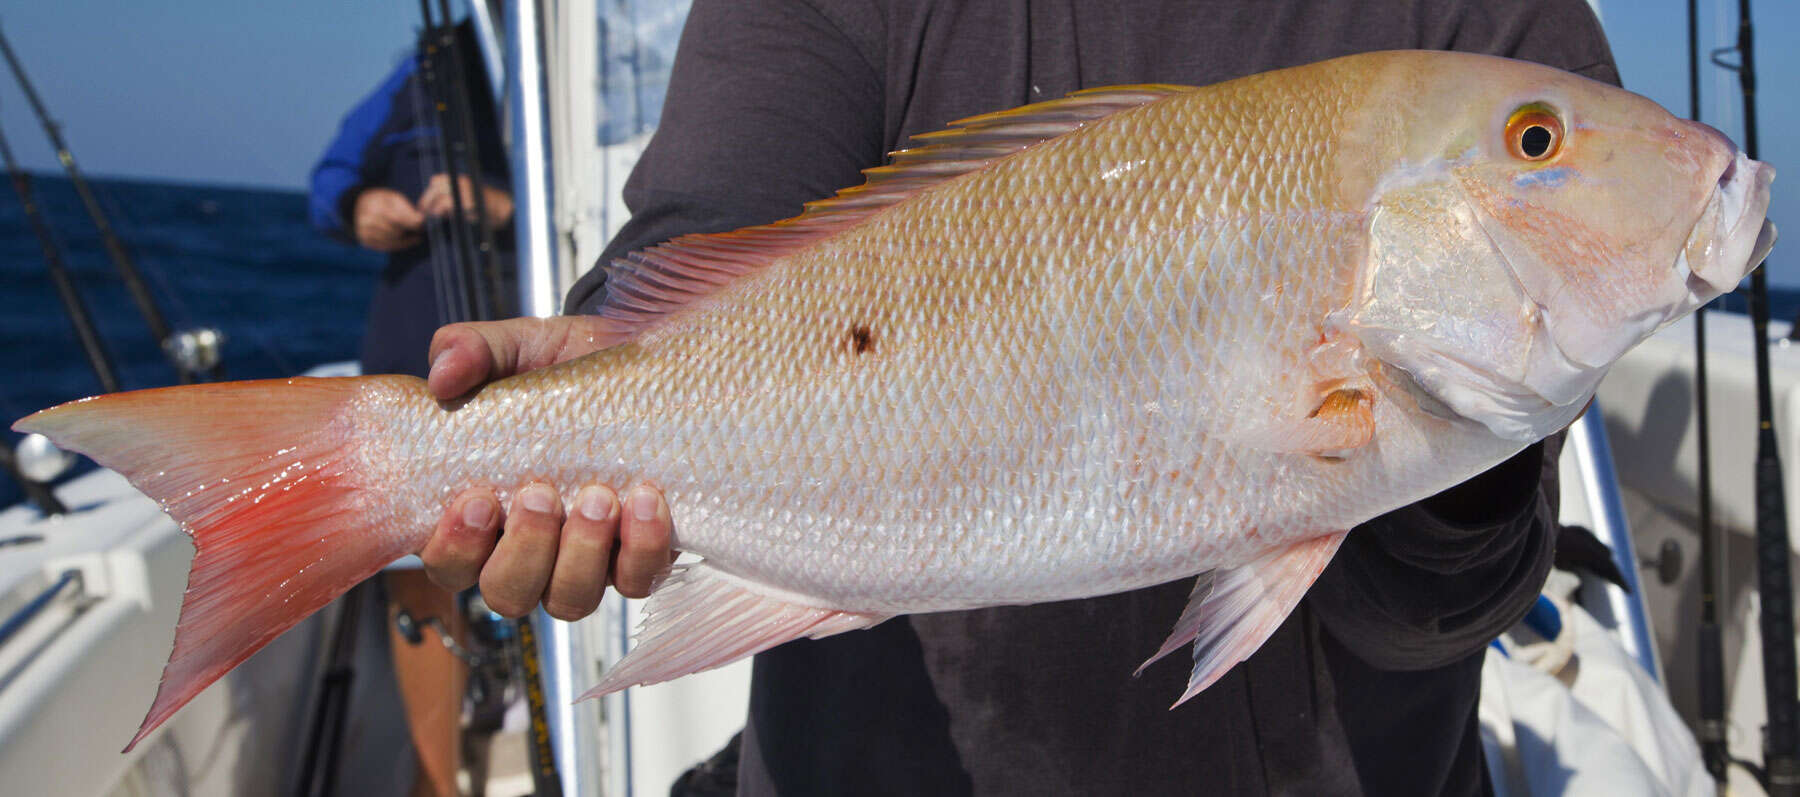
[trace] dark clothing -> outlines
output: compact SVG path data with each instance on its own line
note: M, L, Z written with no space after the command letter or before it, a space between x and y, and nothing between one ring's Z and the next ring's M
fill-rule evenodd
M337 240L355 245L353 214L357 197L365 188L382 187L397 191L416 204L433 175L446 171L437 125L417 56L405 58L383 82L344 117L338 133L314 168L310 179L309 218L315 228ZM428 369L427 350L435 329L451 320L440 316L437 282L433 268L429 234L424 243L390 254L371 301L361 356L363 373L406 373L424 377ZM482 169L481 182L510 191L506 152L501 145L495 104L469 24L457 27L471 114L476 130L477 158ZM503 227L495 236L504 270L512 269L512 236ZM443 220L428 220L440 239L449 235Z
M1554 463L1542 443L1468 484L1358 527L1300 606L1253 657L1189 703L1170 711L1188 670L1176 655L1133 680L1130 672L1161 643L1188 598L1189 581L1087 600L898 618L868 631L785 645L757 657L740 769L742 794L1478 794L1488 792L1475 715L1483 645L1527 611L1549 567L1555 518ZM659 130L625 188L633 216L601 261L684 233L726 230L794 215L802 203L851 184L912 135L938 129L951 120L1103 85L1154 82L1202 84L1362 51L1402 48L1469 50L1538 61L1616 84L1617 75L1596 19L1582 0L1503 3L1348 0L1175 3L1032 2L696 1L681 42ZM603 299L602 276L593 272L570 294L570 311L590 311Z

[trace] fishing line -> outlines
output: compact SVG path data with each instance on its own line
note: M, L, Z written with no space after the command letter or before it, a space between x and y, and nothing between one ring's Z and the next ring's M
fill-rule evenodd
M190 328L197 325L197 316L185 303L180 292L174 289L166 273L155 257L138 261L141 270L149 276L157 298L169 305L178 326ZM108 217L119 221L116 227L128 234L120 242L136 255L142 256L142 246L123 243L124 239L140 241L148 236L144 232L145 228L155 226L145 224L131 212L132 205L119 203L105 184L94 185L94 196ZM172 244L171 249L180 249Z

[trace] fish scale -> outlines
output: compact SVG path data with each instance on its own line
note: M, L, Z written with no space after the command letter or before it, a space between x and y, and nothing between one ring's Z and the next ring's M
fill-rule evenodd
M272 636L401 554L420 549L450 498L473 485L493 488L504 501L528 481L546 481L569 497L588 482L658 484L672 507L677 547L698 557L657 580L635 648L589 694L671 679L793 640L862 629L899 614L1080 598L1204 574L1158 657L1189 646L1195 659L1184 701L1253 652L1300 600L1355 525L1465 481L1573 420L1618 352L1735 283L1774 243L1764 217L1772 174L1708 128L1675 118L1638 96L1544 67L1463 53L1364 53L1207 87L1123 86L960 121L916 141L859 185L776 224L671 241L611 263L606 300L591 328L610 348L497 382L453 403L434 402L421 380L395 377L206 385L108 396L47 410L18 423L116 468L163 505L196 538L197 554L165 678L138 739ZM1522 155L1520 121L1558 128L1541 157Z

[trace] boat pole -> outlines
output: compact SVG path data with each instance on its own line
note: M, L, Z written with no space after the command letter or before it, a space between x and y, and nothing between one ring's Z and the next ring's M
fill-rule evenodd
M1750 305L1753 326L1758 408L1758 439L1755 478L1756 542L1764 689L1768 716L1764 737L1766 784L1769 793L1777 797L1800 795L1800 707L1797 703L1796 658L1793 596L1789 559L1791 555L1785 510L1782 473L1773 421L1767 326L1769 313L1766 268L1760 263L1751 274ZM1745 155L1752 159L1759 158L1755 94L1756 86L1753 31L1750 0L1739 0L1738 72L1743 101Z
M510 169L514 200L514 228L518 268L518 312L525 316L548 317L559 313L564 286L558 285L544 39L546 4L540 0L519 0L506 4L505 20ZM608 702L575 704L581 680L593 678L595 660L582 652L590 648L591 623L557 621L539 608L533 611L528 631L535 639L535 645L521 636L522 653L529 672L536 669L538 690L527 692L533 716L532 748L534 779L546 788L555 783L557 797L596 797L609 791L603 784L599 758L607 744L598 707ZM613 793L631 794L629 786Z
M101 236L103 244L157 343L176 369L180 383L187 384L195 381L195 374L172 355L169 344L172 334L170 327L155 303L130 256L112 228L61 135L58 124L51 117L27 76L4 34L0 32L0 50L49 138L58 157Z
M1727 782L1729 759L1724 718L1724 675L1722 630L1718 620L1717 595L1719 587L1718 564L1721 560L1717 534L1712 521L1712 490L1706 332L1706 308L1703 304L1693 315L1696 358L1695 379L1698 449L1698 528L1700 539L1700 621L1698 629L1698 677L1699 719L1698 738L1707 770L1721 786ZM1697 0L1687 0L1688 29L1688 72L1691 119L1698 122L1701 118L1697 21Z

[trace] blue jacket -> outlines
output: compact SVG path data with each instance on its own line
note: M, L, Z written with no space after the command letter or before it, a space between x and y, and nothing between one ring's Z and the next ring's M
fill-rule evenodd
M385 129L393 127L397 116L411 117L411 113L395 114L397 100L420 88L415 78L418 66L416 57L408 57L402 61L377 88L358 103L342 120L337 134L313 169L310 182L309 221L318 230L336 239L350 243L355 243L347 202L364 186L387 184L386 174L365 174L372 161L382 161L386 151L400 145L404 139ZM406 131L395 131L417 137L421 131L416 128ZM386 172L384 168L369 172ZM435 129L429 131L435 140Z
M445 171L438 132L416 56L406 58L344 117L338 132L314 168L310 180L309 217L312 226L334 239L355 245L352 215L355 199L366 187L392 188L416 202L432 176ZM390 255L372 297L363 343L362 364L365 373L407 373L423 376L427 371L426 353L432 333L447 320L439 316L437 281L434 272L428 234L420 245ZM485 183L508 190L506 152L501 148L495 105L474 44L472 32L466 24L458 27L466 69L463 84L471 88L470 107L476 130L477 153ZM512 234L505 226L495 232L503 279L510 279Z

